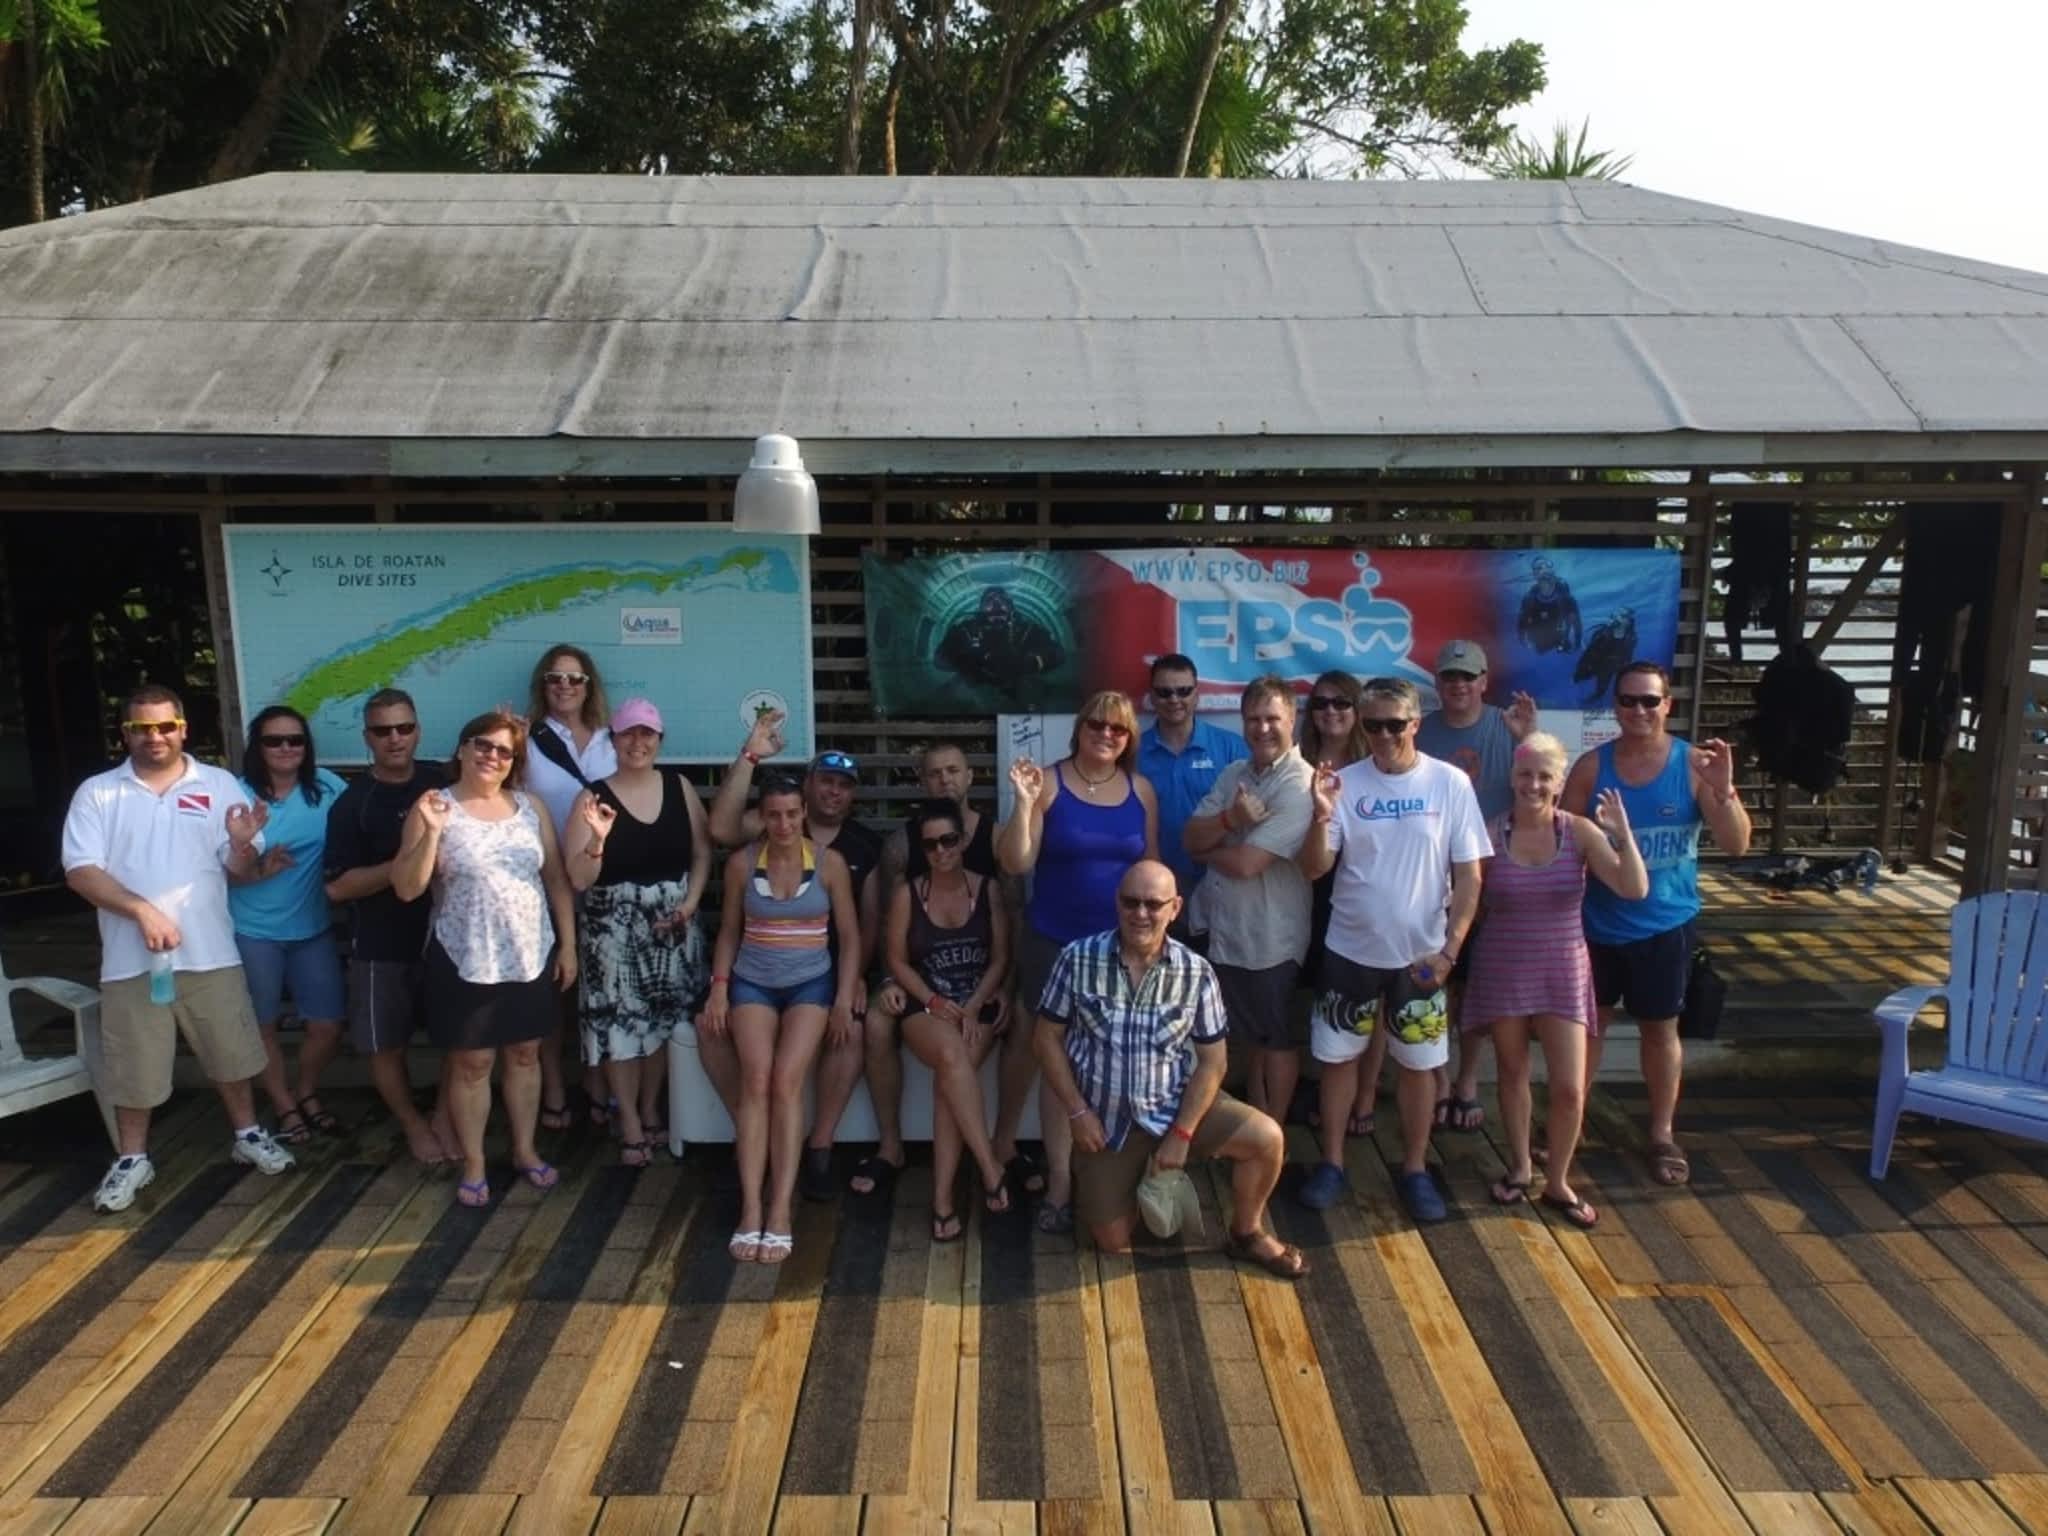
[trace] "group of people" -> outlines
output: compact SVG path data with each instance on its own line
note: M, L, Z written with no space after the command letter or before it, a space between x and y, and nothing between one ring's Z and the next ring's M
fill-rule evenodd
M422 1164L459 1163L458 1201L489 1202L483 1140L497 1066L516 1178L554 1185L535 1133L573 1123L558 1035L580 1036L590 1115L615 1127L623 1162L645 1163L660 1140L665 1045L687 1028L733 1122L742 1198L732 1257L778 1264L793 1250L793 1200L836 1196L832 1150L845 1105L865 1076L880 1142L851 1172L855 1194L886 1193L905 1163L900 1107L904 1047L933 1072L933 1240L961 1236L955 1189L967 1161L986 1211L1035 1198L1039 1226L1128 1246L1142 1180L1207 1155L1232 1163L1231 1252L1288 1277L1307 1259L1263 1229L1300 1077L1299 1001L1321 1078L1310 1114L1319 1150L1298 1197L1318 1209L1342 1196L1346 1137L1370 1133L1384 1061L1392 1058L1401 1123L1400 1198L1418 1222L1447 1214L1424 1158L1432 1129L1477 1127L1478 1042L1493 1042L1510 1160L1495 1200L1543 1199L1580 1227L1599 1217L1569 1182L1583 1104L1609 1010L1623 1003L1641 1030L1653 1175L1680 1184L1690 1172L1672 1131L1682 1063L1676 1027L1691 959L1700 829L1737 854L1749 839L1728 747L1669 735L1670 678L1658 665L1632 662L1615 682L1618 737L1570 764L1525 695L1490 706L1482 647L1460 639L1437 656L1435 713L1407 681L1324 673L1305 698L1275 675L1243 688L1240 735L1201 721L1195 664L1170 654L1151 667L1151 726L1115 691L1085 701L1062 759L1011 765L1012 814L1000 825L970 804L971 767L957 744L933 744L918 764L925 799L887 834L852 817L858 763L826 750L798 777L769 765L784 747L777 715L759 717L707 809L686 776L658 766L663 720L644 698L609 709L591 657L560 645L536 666L528 715L492 710L462 727L446 774L418 762L420 723L410 698L386 689L364 708L371 770L349 787L318 766L307 721L283 705L255 717L240 780L185 756L181 705L165 688L137 689L123 712L127 762L81 786L66 824L64 861L73 887L100 909L108 1076L121 1143L97 1204L118 1211L149 1181L148 1110L168 1096L174 1027L221 1090L239 1159L272 1173L292 1165L291 1144L338 1128L318 1089L345 1029ZM446 1054L432 1110L416 1107L403 1051L418 1024ZM1531 1145L1531 1043L1547 1060L1545 1147ZM287 995L306 1028L295 1073L288 1075L275 1032ZM1042 1162L1017 1140L1034 1082L1041 1088ZM329 904L347 904L353 941L343 975ZM1244 1052L1245 1098L1223 1091L1232 1036ZM722 846L716 935L697 921ZM980 1070L1001 1053L994 1121L985 1114ZM258 1126L250 1080L260 1078L276 1128Z

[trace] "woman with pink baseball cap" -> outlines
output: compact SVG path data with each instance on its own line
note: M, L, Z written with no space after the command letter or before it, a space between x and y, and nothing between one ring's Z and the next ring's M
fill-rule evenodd
M620 703L609 721L618 770L586 788L575 800L565 841L570 880L585 895L581 931L581 1034L585 1064L602 1067L616 1106L623 1164L645 1167L666 1132L658 1111L667 1043L680 1023L693 1016L708 989L705 944L696 917L708 880L712 851L704 807L694 787L680 771L655 765L665 728L657 706L642 697Z

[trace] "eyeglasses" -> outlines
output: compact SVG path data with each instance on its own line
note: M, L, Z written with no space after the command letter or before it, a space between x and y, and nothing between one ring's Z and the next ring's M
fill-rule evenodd
M1142 911L1148 914L1154 914L1162 911L1172 905L1174 898L1149 898L1119 895L1119 904L1124 910L1134 912Z
M1162 700L1179 700L1189 698L1197 692L1196 685L1181 685L1177 686L1155 685L1152 691L1155 697Z
M1371 735L1398 735L1404 733L1411 722L1407 718L1391 719L1364 718L1360 723L1365 732Z
M1461 670L1446 670L1438 674L1438 680L1442 683L1469 683L1477 681L1479 674Z
M1656 710L1665 700L1666 696L1660 693L1644 694L1618 693L1616 697L1617 708Z
M551 671L543 674L543 680L547 685L581 686L588 682L588 674L581 672Z
M501 759L509 761L516 756L514 748L483 736L469 737L467 744L477 757L483 759Z
M166 721L148 721L132 720L124 721L122 727L125 731L142 736L160 735L168 737L176 734L184 729L187 722L182 718L174 718Z
M302 733L277 733L263 735L258 738L260 745L267 749L304 748L308 738Z
M1351 701L1338 696L1311 696L1308 707L1312 713L1350 711L1355 707Z
M370 725L366 727L368 734L378 738L393 737L406 738L415 734L418 728L416 720L396 723Z
M926 852L943 851L950 851L960 846L963 839L959 832L949 832L934 836L925 836L920 839L922 846Z
M1089 718L1082 722L1089 729L1117 740L1127 739L1131 733L1130 728L1118 722L1097 718Z

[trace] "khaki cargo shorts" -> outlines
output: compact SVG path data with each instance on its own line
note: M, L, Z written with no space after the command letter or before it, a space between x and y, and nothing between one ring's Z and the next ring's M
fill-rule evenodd
M234 1082L254 1077L265 1068L265 1052L242 968L231 966L212 970L176 972L176 999L166 1006L151 1003L148 974L102 983L102 1090L111 1104L132 1109L154 1108L170 1098L177 1033L181 1033L211 1081Z

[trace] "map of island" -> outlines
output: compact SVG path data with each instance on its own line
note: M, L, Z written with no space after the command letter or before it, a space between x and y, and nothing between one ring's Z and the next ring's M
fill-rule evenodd
M591 654L612 704L635 693L655 699L667 726L662 757L674 761L726 761L739 740L755 696L778 698L791 716L790 756L810 752L810 652L807 554L801 539L735 535L728 529L640 525L605 527L234 527L227 530L237 663L245 717L272 701L288 704L312 724L325 762L362 761L360 707L378 689L397 686L414 695L428 739L499 703L525 710L532 670L551 645L576 645Z

